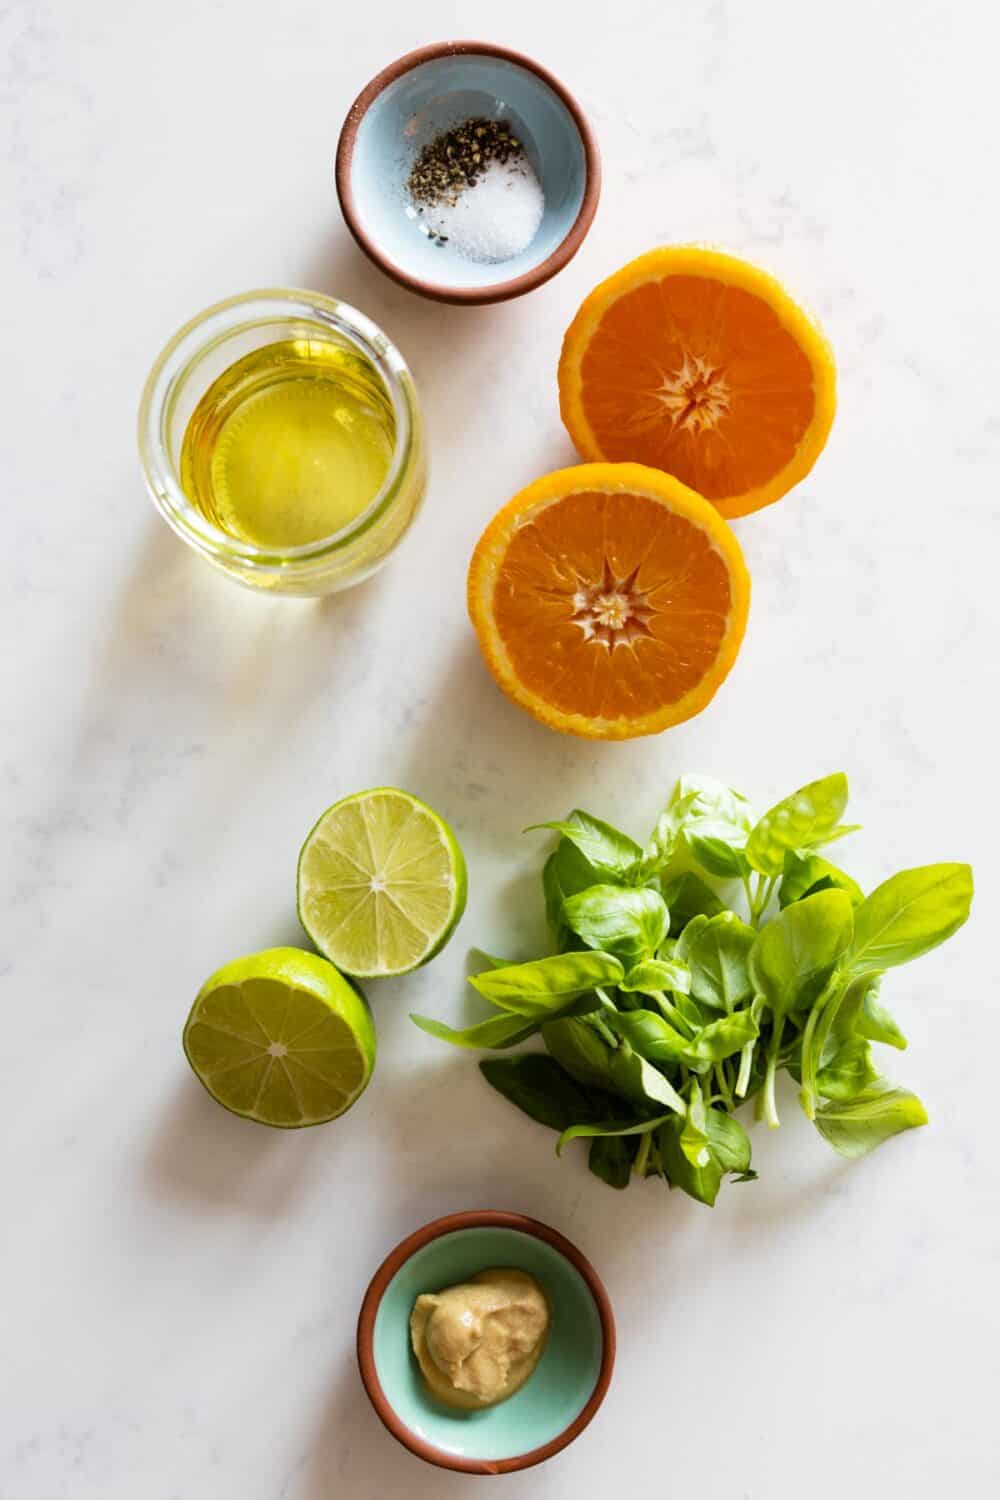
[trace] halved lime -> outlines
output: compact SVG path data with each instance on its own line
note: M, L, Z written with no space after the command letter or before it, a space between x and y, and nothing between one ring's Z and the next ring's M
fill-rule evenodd
M376 1039L371 1015L363 996L325 959L297 948L275 948L236 960L215 972L202 986L184 1028L183 1046L190 1065L209 1093L228 1110L264 1124L286 1128L315 1125L342 1115L364 1091L375 1067Z
M301 923L318 949L345 972L365 978L405 974L431 959L447 942L464 911L467 889L465 860L450 828L430 807L406 792L388 787L358 793L333 805L322 815L303 845L298 865L298 907Z

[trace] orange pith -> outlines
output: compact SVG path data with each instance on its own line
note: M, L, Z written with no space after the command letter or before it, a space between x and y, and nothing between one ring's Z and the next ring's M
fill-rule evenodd
M475 550L469 571L469 608L486 661L503 691L543 722L563 731L607 740L653 733L694 715L710 700L734 661L744 631L749 599L749 580L735 536L709 503L666 474L634 464L592 464L549 474L517 495L490 523Z
M559 370L561 411L570 435L584 458L637 461L669 472L713 502L727 517L744 514L775 501L809 472L826 440L835 410L835 373L832 357L822 334L767 273L731 256L698 247L668 247L639 257L595 289L582 305L565 338Z

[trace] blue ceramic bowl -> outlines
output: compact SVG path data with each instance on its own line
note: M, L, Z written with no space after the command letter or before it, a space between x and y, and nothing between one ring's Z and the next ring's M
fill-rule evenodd
M615 1352L615 1328L609 1299L598 1275L583 1255L557 1231L525 1216L497 1211L472 1211L435 1220L405 1239L386 1259L369 1285L359 1317L357 1347L362 1380L378 1415L391 1434L416 1455L441 1467L477 1474L497 1474L529 1467L552 1456L570 1443L593 1418L610 1384ZM409 1317L418 1295L447 1288L489 1267L516 1267L534 1275L546 1292L552 1313L549 1337L540 1363L522 1389L503 1403L479 1411L457 1411L437 1401L426 1388L410 1344Z
M465 303L493 302L520 295L549 279L567 263L582 243L595 213L600 191L600 158L594 135L574 97L551 74L523 55L487 43L455 42L420 48L387 67L363 90L349 112L337 146L336 185L345 219L358 244L383 271L408 288L438 300ZM476 262L429 238L407 212L406 180L419 149L443 130L477 115L511 121L541 182L546 201L542 222L531 244L521 254L494 265Z

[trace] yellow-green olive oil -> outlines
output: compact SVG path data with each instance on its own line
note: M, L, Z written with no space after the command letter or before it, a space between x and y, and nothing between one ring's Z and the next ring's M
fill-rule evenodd
M211 522L232 537L263 548L287 548L315 542L347 526L365 511L384 483L391 464L395 440L395 422L390 400L373 366L356 352L322 340L290 339L255 350L226 369L205 392L187 423L179 465L182 486L190 502Z

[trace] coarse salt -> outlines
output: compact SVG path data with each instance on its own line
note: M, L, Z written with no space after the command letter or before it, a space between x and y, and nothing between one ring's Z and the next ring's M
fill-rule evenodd
M446 242L453 251L471 260L487 263L501 262L519 255L531 244L542 221L545 203L544 195L538 176L529 162L522 156L504 163L492 161L477 181L459 193L454 204L442 203L424 207L420 214L420 223L430 235Z

